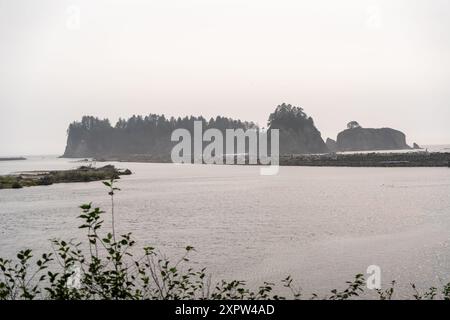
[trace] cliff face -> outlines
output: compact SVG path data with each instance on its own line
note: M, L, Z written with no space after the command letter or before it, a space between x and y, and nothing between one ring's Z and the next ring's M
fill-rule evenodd
M411 149L406 143L406 138L404 133L390 128L382 128L378 129L357 127L345 130L339 133L337 139L337 147L339 151L359 151L382 150L392 150Z
M68 158L85 157L95 157L106 154L110 154L112 150L112 145L115 134L114 129L110 124L108 120L102 120L92 117L84 116L81 122L75 122L70 125L67 132L68 134L66 148L63 156Z
M321 134L314 124L313 119L305 114L302 108L294 107L290 105L283 104L278 106L274 112L269 116L269 129L279 129L280 135L280 154L289 154L326 153L329 151L321 136Z

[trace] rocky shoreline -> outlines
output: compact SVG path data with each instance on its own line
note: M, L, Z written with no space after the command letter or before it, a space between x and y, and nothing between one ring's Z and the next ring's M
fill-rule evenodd
M317 166L340 167L450 167L450 152L446 153L436 152L423 152L385 153L375 152L346 154L344 153L333 153L312 155L298 154L284 155L280 156L280 166ZM147 155L127 155L125 156L117 156L101 158L95 160L100 162L105 161L155 163L172 163L171 159L166 157Z
M379 153L373 152L371 153L339 154L313 155L289 155L280 157L280 165L289 166L323 166L346 167L450 167L450 153L443 153L435 152L431 153L427 152L384 153Z

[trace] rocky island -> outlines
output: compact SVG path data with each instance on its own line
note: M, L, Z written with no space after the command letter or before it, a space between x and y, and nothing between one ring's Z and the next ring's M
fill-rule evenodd
M175 142L171 141L171 133L178 128L187 129L193 137L194 121L202 121L204 130L212 128L217 129L222 132L224 136L227 129L257 129L256 125L252 122L237 120L220 116L207 120L200 116L181 117L167 119L164 115L151 114L144 117L135 115L127 120L120 119L113 127L107 119L100 119L90 116L84 116L80 122L69 124L67 142L63 157L70 158L92 158L108 160L124 160L135 159L152 162L161 161L165 162L170 160L170 154ZM304 154L313 153L325 153L329 151L321 136L320 131L315 127L313 119L306 114L302 108L283 103L269 116L268 129L280 129L280 152L285 154L296 153ZM222 142L226 145L226 139Z
M330 151L323 140L319 131L314 124L314 120L304 112L302 108L283 103L277 107L273 113L269 117L269 129L278 129L280 136L280 154L309 154L326 153Z
M407 145L405 134L397 130L389 128L381 128L377 129L373 128L362 128L356 121L352 121L347 126L348 128L338 134L336 144L337 151L364 151L387 150L395 150L412 149Z
M114 179L118 179L122 175L130 175L131 171L127 169L123 170L118 169L111 165L107 165L99 168L88 166L82 166L76 169L68 170L42 171L32 171L0 176L0 189L16 189L24 187L50 185L56 183L81 182L85 182Z

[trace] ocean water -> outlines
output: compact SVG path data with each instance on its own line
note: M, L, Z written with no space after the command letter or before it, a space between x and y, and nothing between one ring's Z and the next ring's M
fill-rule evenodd
M257 166L185 165L141 163L113 163L118 167L131 169L134 173L119 180L118 185L122 190L116 194L116 220L118 232L133 232L140 245L153 245L168 256L175 258L181 255L185 246L192 245L197 249L191 258L195 267L206 266L214 279L243 279L254 285L266 280L277 281L290 274L306 293L311 292L326 293L330 288L340 288L357 273L365 273L369 265L378 265L382 272L382 285L386 286L393 279L397 280L398 298L410 294L409 282L414 282L421 288L440 285L450 280L450 168L344 168L322 167L281 167L278 176L261 176ZM39 252L50 249L49 238L83 238L83 231L78 229L79 204L91 202L109 211L110 201L105 188L100 182L59 184L11 190L0 190L0 257L11 257L21 248L29 247ZM79 165L76 161L48 156L44 157L30 157L29 160L0 162L0 174L19 171L74 168Z

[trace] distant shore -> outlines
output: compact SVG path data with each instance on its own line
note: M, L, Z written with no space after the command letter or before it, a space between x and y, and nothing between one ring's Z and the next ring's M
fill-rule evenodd
M292 155L280 157L280 164L286 166L321 166L344 167L450 167L450 153L428 152L390 153L379 153L374 152L370 153L340 154L312 155Z
M24 157L0 157L0 161L13 161L24 160L28 160Z
M337 153L321 154L313 155L293 154L280 156L280 166L315 166L338 167L450 167L450 153L418 151L419 152L391 153L370 152L362 153L343 154ZM124 155L120 156L103 157L95 159L95 161L102 162L108 162L112 161L123 162L158 163L172 163L170 157L146 155Z

